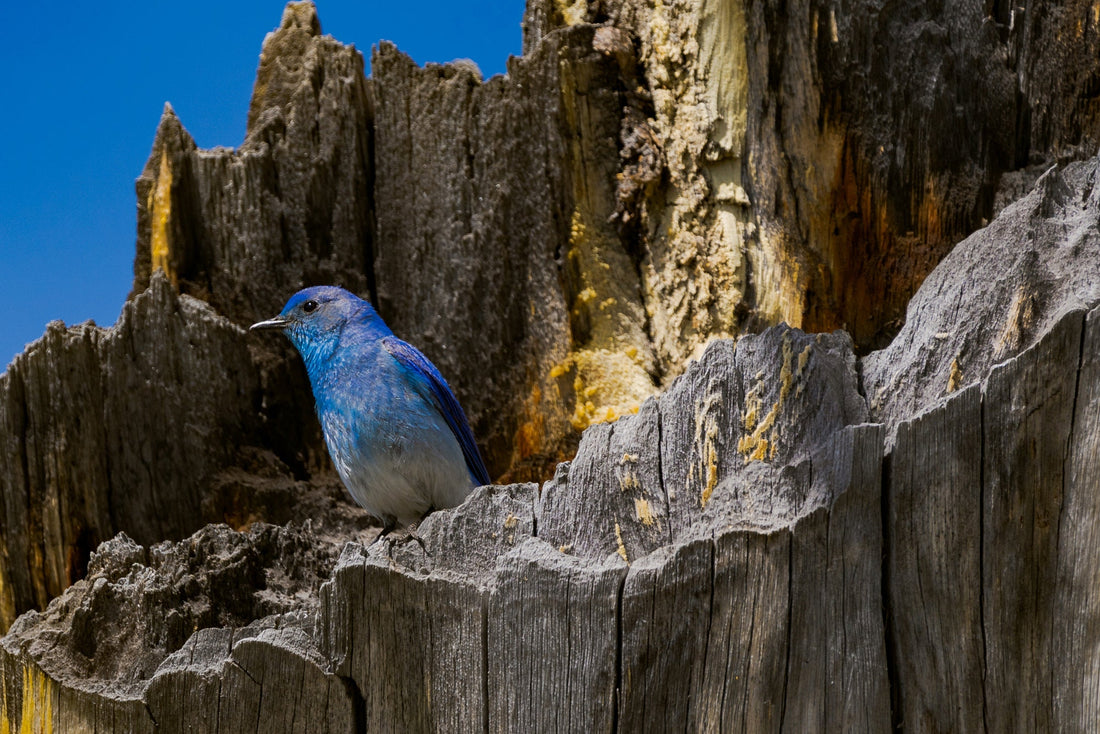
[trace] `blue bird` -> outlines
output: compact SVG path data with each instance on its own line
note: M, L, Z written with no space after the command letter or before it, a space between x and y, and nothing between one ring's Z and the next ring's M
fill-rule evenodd
M252 325L251 330L278 329L288 337L304 361L328 451L345 486L355 501L383 523L383 535L398 527L416 523L431 510L454 507L461 503L474 487L491 483L462 408L436 367L417 349L396 337L369 303L339 287L317 286L294 293L278 316Z

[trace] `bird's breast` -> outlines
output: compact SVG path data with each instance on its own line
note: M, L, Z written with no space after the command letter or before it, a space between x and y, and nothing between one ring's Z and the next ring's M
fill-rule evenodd
M340 390L329 391L329 400L317 400L318 413L329 453L345 485L354 499L369 512L379 517L393 516L403 523L414 521L431 508L451 507L461 502L473 485L459 444L437 408L414 390L400 374L377 373L357 380L345 380Z

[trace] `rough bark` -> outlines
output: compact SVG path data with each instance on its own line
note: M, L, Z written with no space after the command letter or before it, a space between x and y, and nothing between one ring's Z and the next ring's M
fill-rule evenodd
M899 13L869 2L841 8L677 1L529 6L525 57L488 82L464 65L418 67L389 45L378 48L370 81L356 52L322 36L313 6L293 3L263 49L246 140L239 150L199 151L168 110L141 180L134 294L115 328L54 326L0 377L0 622L18 618L0 643L0 723L31 730L827 731L1099 729L1096 521L1100 518L1100 269L1098 159L1054 165L1031 191L1032 161L1096 140L1090 70L1096 66L1094 23L1075 24L1090 8L915 6ZM282 342L245 335L240 325L269 314L299 285L335 280L375 299L385 318L438 362L469 410L495 473L547 479L552 461L577 453L544 483L481 487L462 506L427 517L415 538L362 545L373 533L328 471L301 368ZM891 332L901 306L942 254L996 211L997 218L953 249L912 298L904 327L888 347L857 360L856 350ZM845 323L855 333L808 334L785 325L742 334L784 318L811 329ZM1052 38L1063 39L1051 61L1037 53Z
M889 720L889 698L879 582L882 537L879 504L882 429L872 426L845 427L824 409L820 449L808 460L815 466L786 482L762 483L758 503L742 503L744 489L729 479L753 464L806 462L795 450L753 460L729 447L735 460L722 462L708 506L683 519L683 536L648 556L640 546L608 553L593 541L560 547L539 528L569 526L591 510L583 504L555 501L559 488L528 485L483 488L458 509L434 514L420 528L423 546L413 541L347 547L322 595L316 635L331 674L304 653L288 658L315 682L288 705L320 705L307 691L337 691L329 675L345 676L360 699L368 729L482 730L605 730L654 705L665 722L723 731L739 722L750 728L883 728ZM274 633L234 637L291 593L270 600L273 570L258 576L255 564L274 557L278 577L318 579L295 535L276 552L255 552L234 563L231 551L199 552L198 582L179 575L170 559L190 546L256 547L265 538L291 534L277 527L243 536L206 529L186 544L159 547L151 572L140 564L144 550L124 539L104 547L89 576L52 603L46 615L25 615L7 637L12 671L34 664L46 670L52 687L97 688L105 699L142 700L158 723L193 720L215 731L231 719L209 717L233 687L244 685L234 662L248 649L269 666L290 655ZM732 345L719 343L658 402L658 412L682 406L682 395L731 394L741 403L755 395L758 383L743 381ZM118 671L76 666L81 659L117 661L125 657L79 647L73 609L119 621L99 638L143 645L148 664ZM835 337L803 374L789 375L790 360L762 359L759 365L789 376L791 401L832 385L837 372L854 380L847 341ZM702 480L697 445L714 419L702 413L695 429L662 433L662 464L688 490ZM151 631L133 636L125 609L151 607L204 613L202 618L181 620L180 629L203 628L185 641ZM785 352L791 339L814 339L777 328L744 345L750 359ZM606 479L618 477L618 464L599 430L588 432L581 452L602 452ZM795 406L778 412L776 434L792 435L805 416ZM662 663L668 635L696 642L681 652L679 667ZM695 612L684 617L672 589L692 590ZM705 583L695 589L678 573L688 559ZM166 584L169 596L197 586L207 594L150 601ZM680 688L675 707L661 706L658 692ZM94 610L103 598L125 608ZM618 425L628 430L641 416L623 418ZM250 717L247 699L232 714ZM10 707L9 718L38 702ZM835 660L825 651L844 649Z
M318 586L332 571L339 547L318 537L307 527L256 526L245 535L224 526L208 526L184 541L143 547L122 534L100 546L90 562L88 577L71 586L42 613L31 612L21 617L0 644L0 673L7 724L22 725L30 731L241 731L272 727L278 731L351 731L355 725L356 698L344 680L330 673L310 634L318 605Z
M664 151L661 180L643 208L643 290L658 360L670 373L714 333L734 333L748 325L784 321L813 331L847 328L861 348L883 346L899 328L910 296L953 245L985 223L1008 201L998 187L1022 194L1053 159L1091 154L1100 138L1095 88L1100 37L1090 4L915 3L902 7L873 0L852 3L690 0L656 3L646 0L581 0L570 4L531 0L524 18L525 50L531 51L556 27L605 22L628 32L636 45L640 81L652 103L648 126L656 148ZM694 282L694 289L682 296L682 283Z
M360 53L320 33L320 24L311 3L288 4L279 28L265 39L249 113L247 134L239 149L199 150L170 107L166 108L156 134L151 155L137 183L138 225L134 294L144 291L154 270L161 269L184 291L200 297L238 324L275 314L294 290L314 283L341 283L351 290L367 293L371 242L369 188L372 172L370 160L370 102Z
M377 49L372 62L372 88L375 100L377 253L374 266L380 312L398 333L410 334L451 380L465 404L494 476L510 467L510 477L540 477L574 452L579 429L635 410L655 389L657 375L632 250L609 220L616 211L616 175L619 171L618 139L631 80L622 65L633 60L628 38L613 29L587 26L551 33L529 56L511 61L508 74L482 82L476 72L464 67L430 65L422 70L388 43Z
M1007 209L989 226L960 243L923 284L910 303L904 328L887 347L863 359L863 379L873 418L889 425L928 409L954 391L983 380L995 364L1022 353L1069 311L1086 308L1100 300L1100 190L1095 183L1100 162L1096 159L1050 168L1025 197Z
M668 5L631 0L562 6L532 1L525 17L525 57L511 61L508 75L484 81L467 64L420 68L387 43L375 51L372 80L361 80L359 55L324 36L310 6L292 6L262 55L246 140L239 151L198 151L173 115L167 113L139 188L137 289L158 262L183 289L208 300L239 324L266 315L303 283L338 282L374 298L385 319L438 363L468 411L494 477L540 480L574 451L582 428L629 413L681 371L710 339L784 322L811 330L848 329L860 350L885 344L900 326L907 300L942 256L1032 182L1042 161L1078 154L1099 139L1087 79L1095 70L1095 32L1084 4L1052 12L1041 6L989 10L974 3L914 6L895 13L870 0L840 9L807 0L794 7L685 0ZM277 454L300 473L325 466L316 430L303 410L305 382L283 344L262 371ZM1070 79L1056 74L1055 56L1079 63Z
M242 331L199 300L176 295L163 277L155 277L147 291L125 305L117 326L107 331L88 324L66 330L58 322L10 365L0 383L0 453L6 471L0 472L0 494L3 498L0 577L2 623L9 626L17 613L46 603L83 575L90 551L122 528L143 543L184 536L202 525L202 500L209 484L220 470L234 461L240 437L256 433L260 383Z

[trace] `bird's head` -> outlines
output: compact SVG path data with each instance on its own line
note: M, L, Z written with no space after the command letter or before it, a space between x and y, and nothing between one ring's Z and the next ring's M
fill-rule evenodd
M371 324L376 321L382 330L388 331L368 302L341 288L333 286L316 286L294 293L278 316L252 325L249 330L281 330L290 340L301 355L308 369L328 360L340 342L341 336L349 323Z

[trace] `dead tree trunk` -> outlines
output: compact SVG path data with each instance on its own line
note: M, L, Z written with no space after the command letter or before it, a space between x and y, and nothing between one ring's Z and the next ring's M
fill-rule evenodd
M323 35L312 4L291 4L263 49L245 143L237 150L200 151L168 108L137 187L139 228L133 294L114 328L53 326L0 376L0 622L0 723L33 731L888 731L1056 731L1100 729L1100 616L1089 599L1100 577L1100 159L1077 154L1096 147L1097 28L1089 7L911 6L633 1L554 4L531 0L524 18L525 55L489 81L465 64L419 68L389 44L376 49L369 80L357 52ZM478 489L462 507L429 516L417 543L370 544L369 518L348 503L325 458L301 365L282 341L247 335L241 327L276 310L295 288L335 281L372 298L396 332L425 348L466 405L498 484Z

